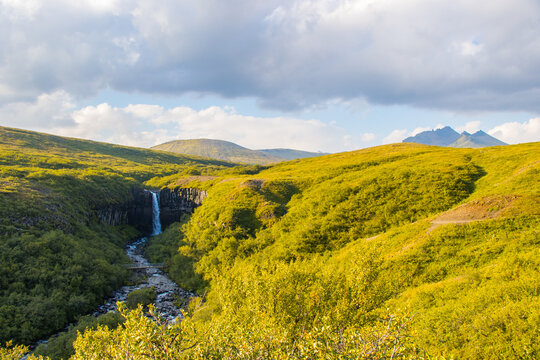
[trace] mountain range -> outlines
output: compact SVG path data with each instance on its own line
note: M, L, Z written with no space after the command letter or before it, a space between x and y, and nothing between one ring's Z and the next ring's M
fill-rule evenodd
M422 132L414 136L404 139L403 142L412 143L418 143L422 144L440 146L462 148L478 148L482 147L508 145L507 144L493 137L481 130L471 134L465 131L460 134L449 126L444 127L444 128Z
M290 149L274 149L252 150L228 141L209 139L192 139L190 140L174 140L152 147L152 149L165 151L187 155L194 155L209 158L239 163L257 164L262 165L274 163L278 163L283 161L304 158L326 155L325 153L319 153Z

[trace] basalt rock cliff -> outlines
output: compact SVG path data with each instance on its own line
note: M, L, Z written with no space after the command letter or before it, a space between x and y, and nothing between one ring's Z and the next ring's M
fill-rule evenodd
M132 191L133 196L133 200L129 205L127 215L127 224L131 225L135 227L141 231L148 234L152 232L153 225L152 224L152 195L149 191L142 189L134 188Z
M160 220L163 228L168 226L172 223L180 220L182 214L191 214L197 206L201 205L203 200L207 195L208 192L194 188L180 188L172 190L166 188L159 191L160 210Z
M132 225L142 232L145 233L150 233L152 230L152 200L151 193L139 188L133 188L131 191L131 199L124 203L118 204L109 204L96 209L98 218L105 224L116 226L126 224Z
M133 188L131 192L132 198L124 204L110 204L96 209L97 215L102 222L106 224L115 226L125 224L133 226L144 233L152 233L152 196L150 192L146 190L138 188ZM172 223L180 220L182 214L186 213L191 214L197 206L201 205L203 200L207 195L206 191L192 188L187 188L183 189L163 189L159 191L160 205L160 218L163 229Z

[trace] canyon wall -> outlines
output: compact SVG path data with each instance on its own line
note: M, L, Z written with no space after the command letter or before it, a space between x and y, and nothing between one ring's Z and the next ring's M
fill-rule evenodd
M182 214L192 214L196 207L201 205L203 200L207 195L208 192L194 188L180 188L172 190L166 188L159 191L160 208L160 220L164 229L172 223L180 220Z
M131 189L132 199L122 204L110 204L96 209L98 218L104 223L115 226L125 224L133 226L144 233L150 234L152 231L152 196L150 192L139 188ZM187 188L183 189L163 189L159 191L160 219L163 229L172 223L180 220L182 214L186 213L191 214L197 206L201 205L203 200L207 195L206 191L192 188Z

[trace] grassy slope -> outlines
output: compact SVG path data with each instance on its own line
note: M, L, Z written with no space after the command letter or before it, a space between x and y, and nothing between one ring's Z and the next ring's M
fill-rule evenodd
M533 358L539 355L539 334L539 180L538 143L480 149L452 149L410 144L397 144L289 162L269 167L241 167L226 169L231 164L151 151L56 137L0 127L1 156L0 195L0 290L0 327L3 337L27 342L55 329L88 309L123 278L115 263L124 262L120 248L125 240L118 229L102 227L92 215L91 209L104 203L125 201L131 186L146 181L147 186L194 186L208 190L209 196L191 218L169 228L148 250L155 259L170 258L170 273L180 283L192 288L209 289L206 305L189 321L202 335L193 351L223 356L223 350L233 356L256 347L264 354L327 354L333 359L342 349L340 333L354 345L358 330L370 332L378 318L391 314L413 315L406 340L429 354L463 358ZM432 227L431 220L455 216L457 209L483 221Z
M212 309L214 322L238 323L244 330L272 322L273 337L303 331L314 326L358 327L386 310L414 314L411 330L415 342L428 353L467 358L513 358L539 355L539 294L538 290L540 259L538 251L539 209L539 143L479 149L452 149L409 144L398 144L278 164L255 175L191 180L183 185L206 188L210 195L184 226L172 226L160 240L173 246L155 244L149 249L156 257L172 255L170 272L182 284L194 287L210 284L208 307ZM497 216L483 216L486 220L464 224L447 224L430 231L432 219L462 203L481 213L492 213ZM369 279L369 291L358 284L366 263L375 264ZM341 318L320 320L335 312L346 311L349 318L358 320L354 325ZM324 306L314 308L311 296L324 299ZM291 296L296 298L294 305L279 309ZM352 303L361 292L364 306ZM269 310L264 301L274 302L273 310ZM253 314L254 306L268 309ZM300 327L289 328L291 322Z
M221 140L201 139L196 139L192 140L178 140L172 141L159 145L153 147L153 149L171 152L181 154L187 154L200 156L208 158L217 159L241 163L258 164L268 164L283 161L283 158L257 151L245 148L233 143Z
M79 314L91 309L114 288L119 286L126 276L125 270L115 264L127 262L122 247L132 231L125 229L114 229L99 223L93 210L107 204L122 203L130 197L130 188L156 176L212 172L232 164L154 151L60 137L21 130L0 127L0 343L14 338L17 342L28 343L64 326Z

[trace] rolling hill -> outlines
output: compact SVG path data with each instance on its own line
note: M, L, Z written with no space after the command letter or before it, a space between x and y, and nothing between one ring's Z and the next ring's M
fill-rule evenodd
M446 126L444 128L422 132L414 136L404 139L403 142L426 144L427 145L443 146L461 148L478 148L483 147L507 145L507 144L491 136L483 131L478 131L473 134L466 132L460 134L450 127Z
M172 141L152 147L152 149L166 151L181 154L201 156L202 157L239 163L256 164L263 165L281 162L282 161L323 155L325 154L288 149L275 149L251 150L228 141L207 139L194 139L192 140L176 140Z
M124 201L133 185L157 188L197 188L208 193L201 206L151 239L146 251L151 262L166 262L169 275L179 284L200 294L187 309L183 321L170 324L152 320L140 310L121 312L127 321L119 327L89 329L76 340L73 359L143 357L168 359L287 358L299 359L366 358L390 358L397 353L403 358L532 359L540 357L540 294L537 287L540 282L540 164L538 160L540 142L479 149L441 147L404 143L291 161L263 167L240 165L200 158L57 137L19 130L0 128L0 326L2 341L12 338L21 344L61 326L98 303L101 295L123 281L121 248L134 229L102 224L90 214L94 206Z
M540 200L538 151L540 143L481 149L461 149L409 144L396 144L278 164L253 175L217 177L209 180L192 178L181 186L203 188L210 195L186 223L169 228L148 250L154 261L170 260L170 275L183 286L208 293L206 307L194 319L211 331L216 342L199 346L210 354L227 356L243 349L254 357L269 353L276 358L298 351L298 358L334 358L347 355L356 359L356 350L368 345L354 341L390 331L394 340L398 331L407 331L407 340L400 340L400 349L414 358L534 358L540 354L540 348L536 341L540 328L539 260ZM167 244L173 244L168 257L163 258ZM235 346L222 348L232 338ZM169 178L173 187L178 181Z

